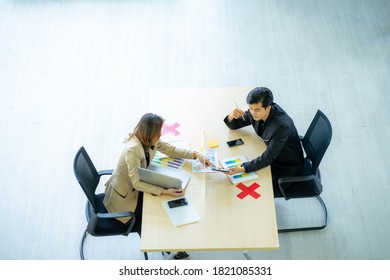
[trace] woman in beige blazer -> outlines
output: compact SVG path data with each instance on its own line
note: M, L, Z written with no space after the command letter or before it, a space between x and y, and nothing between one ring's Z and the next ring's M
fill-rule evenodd
M106 185L104 204L108 212L127 212L125 211L135 212L136 218L136 227L140 227L138 231L140 233L142 217L142 211L143 191L155 195L168 195L178 197L184 195L184 192L173 188L167 189L144 182L141 183L138 172L138 167L146 168L154 157L157 150L170 157L177 158L198 159L209 167L210 161L201 154L195 151L178 148L165 142L160 142L161 132L164 120L160 116L150 113L146 113L140 120L133 131L125 141L125 146L121 154L117 165L112 175L105 185ZM118 218L121 222L128 223L131 218Z

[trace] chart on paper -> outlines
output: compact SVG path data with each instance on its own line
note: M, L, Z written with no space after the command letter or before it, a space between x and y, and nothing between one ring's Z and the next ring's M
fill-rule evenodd
M180 170L185 163L186 160L181 158L177 158L161 157L157 152L151 163L153 165L171 168L174 169Z
M203 163L202 164L199 160L196 160L192 161L192 171L193 173L206 172L216 172L211 169L211 167L205 167ZM215 166L217 165L218 159L217 149L214 148L204 149L204 155L209 159L211 163Z
M157 151L154 157L151 162L152 165L160 166L180 170L183 166L185 164L186 160L181 158L172 158L158 151ZM180 141L178 141L168 142L172 145L178 148L187 149L188 149L188 141L184 140Z
M232 158L223 159L220 161L222 166L225 168L232 168L241 167L243 163L248 161L244 155L238 155L240 156L230 157ZM228 176L232 184L236 184L247 181L253 180L257 178L258 178L258 176L255 172L251 172L247 173L248 172L243 172L241 173L237 173L233 175Z

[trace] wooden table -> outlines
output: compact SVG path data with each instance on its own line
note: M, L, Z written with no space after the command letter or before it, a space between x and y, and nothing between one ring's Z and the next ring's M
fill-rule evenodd
M162 206L161 202L173 198L168 196L153 196L146 193L144 197L141 250L147 252L213 250L250 250L279 249L279 244L270 167L257 170L258 179L243 183L248 186L255 182L261 186L255 191L262 195L256 199L249 195L242 199L236 196L242 191L231 183L227 176L222 173L192 173L191 160L187 160L181 172L188 172L192 176L187 188L185 195L195 208L200 217L200 221L189 225L174 227ZM228 88L224 89L216 88L200 89L155 89L150 94L149 111L161 115L168 126L176 123L175 129L163 136L162 140L171 141L187 140L191 149L199 150L203 147L207 147L207 142L212 139L219 143L218 152L218 158L222 159L240 155L245 155L249 161L261 154L265 149L265 144L254 132L252 126L237 130L231 130L224 124L223 119L235 106L235 101L242 110L247 108L245 101L246 95L251 88ZM231 148L227 146L226 141L241 137L246 144ZM179 134L174 136L174 130Z

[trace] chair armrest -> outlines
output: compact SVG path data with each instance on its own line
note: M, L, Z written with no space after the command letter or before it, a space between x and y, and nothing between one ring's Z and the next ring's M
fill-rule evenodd
M116 218L131 217L135 217L135 213L131 212L113 212L111 213L97 213L96 217L97 216L100 219L109 219Z
M103 235L101 233L96 234L95 231L96 226L99 220L120 218L128 217L132 217L130 224L125 232L124 232L120 234L127 235L128 235L132 229L133 226L135 222L136 216L135 218L135 213L131 212L114 212L112 213L100 213L94 214L92 215L90 220L88 220L87 231L89 233L92 235L96 235L101 236Z
M309 175L305 176L299 176L289 177L279 178L278 183L278 185L279 189L283 196L286 200L290 199L290 197L286 195L286 190L291 188L291 186L288 186L283 188L283 185L287 185L290 183L302 182L306 182L311 181L315 179L315 176L313 175Z
M302 182L309 181L314 179L314 175L309 175L305 176L301 176L289 177L279 178L278 182L279 186L282 184L287 183Z
M113 169L108 169L106 170L102 170L98 171L98 173L99 177L105 175L111 175L113 173Z

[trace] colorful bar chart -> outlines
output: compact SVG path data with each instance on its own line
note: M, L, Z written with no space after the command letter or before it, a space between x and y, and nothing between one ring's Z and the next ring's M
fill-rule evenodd
M156 154L151 163L152 165L167 167L175 169L180 170L185 163L185 159L177 158L161 158Z
M247 181L253 180L259 177L258 176L255 172L245 173L247 172L243 172L241 173L237 173L233 175L228 175L229 178L232 183L232 184L236 184ZM247 161L246 157L244 155L240 155L238 156L221 160L221 165L225 168L230 168L241 167L242 164Z

